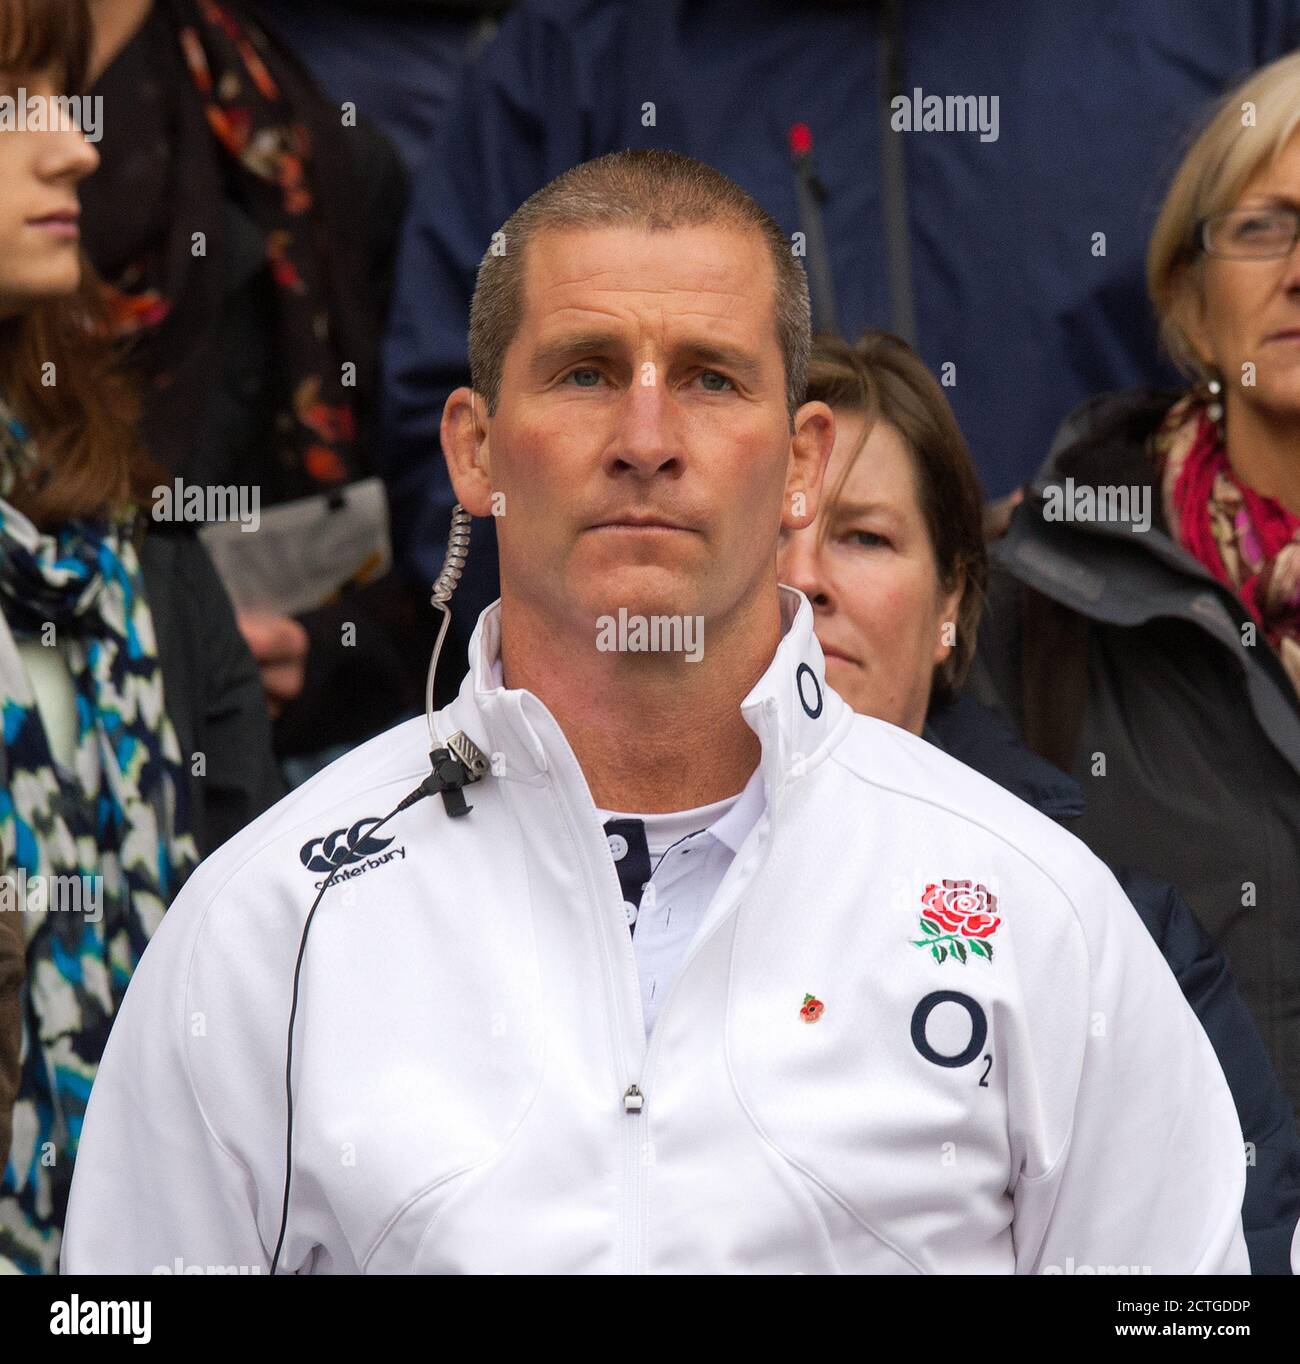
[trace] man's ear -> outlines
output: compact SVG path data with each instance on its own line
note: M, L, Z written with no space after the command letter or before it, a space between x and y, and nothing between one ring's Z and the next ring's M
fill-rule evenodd
M459 387L451 393L445 404L440 431L441 446L458 502L473 516L488 516L492 514L492 485L490 469L490 422L483 399L467 387Z
M834 443L835 433L834 416L831 408L823 402L817 401L803 404L795 414L781 524L784 529L802 529L812 524L816 517L824 475Z

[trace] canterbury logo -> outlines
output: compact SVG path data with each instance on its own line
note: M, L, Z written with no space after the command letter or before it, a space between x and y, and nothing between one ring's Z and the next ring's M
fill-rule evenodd
M382 822L379 818L365 817L355 822L350 829L340 829L323 838L313 838L300 849L300 860L305 867L316 872L330 873L336 866L362 862L366 857L380 853L394 841L393 837L375 838L368 836L368 831Z

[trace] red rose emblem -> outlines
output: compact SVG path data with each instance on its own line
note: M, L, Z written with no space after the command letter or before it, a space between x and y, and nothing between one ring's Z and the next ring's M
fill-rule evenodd
M958 931L961 927L963 921L961 917L946 910L941 906L928 905L922 912L924 918L928 919L950 932Z
M997 897L982 884L964 880L945 880L940 884L928 883L921 898L923 906L921 917L922 938L912 945L929 949L937 962L943 962L951 952L964 965L969 957L968 949L988 961L992 961L993 947L986 941L994 935L1002 921L996 914Z

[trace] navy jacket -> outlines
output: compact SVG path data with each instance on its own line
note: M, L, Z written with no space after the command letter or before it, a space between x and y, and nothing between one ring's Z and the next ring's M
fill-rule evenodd
M391 486L398 553L420 581L431 581L442 561L453 496L437 444L444 397L467 378L466 329L475 273L493 233L527 196L579 161L631 146L685 151L717 166L756 198L788 233L805 231L810 279L824 263L831 280L837 330L850 338L870 324L906 330L905 311L915 314L915 342L928 365L942 376L989 496L1000 496L1033 474L1063 414L1093 392L1161 379L1142 269L1150 226L1187 133L1209 102L1256 66L1300 45L1300 0L1217 0L1213 5L1093 0L1067 6L1031 0L781 3L768 0L522 0L460 86L413 186L385 349L383 468ZM997 140L977 131L893 131L893 96L931 95L998 98ZM494 525L482 520L462 585L445 683L463 674L467 631L498 592ZM800 122L811 131L826 252L819 254L792 160L788 134ZM881 148L885 138L903 156L899 251L889 251ZM890 261L911 275L905 307L894 304Z
M261 13L296 52L328 94L340 104L350 100L361 115L379 127L398 150L409 172L414 173L423 158L430 132L438 126L462 76L465 66L495 29L494 18L509 7L508 0L258 0Z
M1238 993L1225 960L1174 887L1146 874L1111 868L1161 950L1214 1047L1236 1103L1245 1140L1248 1165L1243 1222L1253 1273L1290 1274L1290 1248L1300 1214L1300 1145L1289 1102L1276 1077L1260 1034ZM1066 826L1084 812L1084 798L1077 781L1024 747L1006 721L995 711L968 696L959 696L953 704L930 712L923 737Z
M1148 443L1178 394L1139 389L1092 399L1069 417L1003 537L992 547L988 594L967 689L1008 716L1027 746L1075 777L1085 794L1086 809L1073 831L1104 860L1137 866L1180 887L1200 923L1224 954L1300 1121L1300 703L1275 648L1255 632L1242 601L1184 549L1165 520L1164 499ZM1127 487L1129 496L1089 520L1047 518L1048 488L1070 484L1079 489Z

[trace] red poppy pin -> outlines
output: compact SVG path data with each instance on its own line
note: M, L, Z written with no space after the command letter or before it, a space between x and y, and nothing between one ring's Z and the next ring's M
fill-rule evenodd
M807 1023L814 1023L821 1017L824 1011L824 1003L811 994L805 994L803 1006L800 1011L801 1018Z
M922 896L920 928L924 936L919 940L911 940L914 946L928 950L937 962L942 962L952 953L964 966L970 952L991 962L993 958L993 946L990 940L1003 920L996 916L997 897L982 884L974 884L969 880L944 880L941 885L928 883Z

